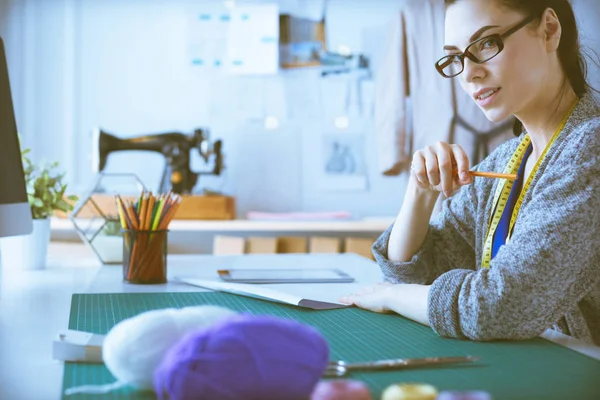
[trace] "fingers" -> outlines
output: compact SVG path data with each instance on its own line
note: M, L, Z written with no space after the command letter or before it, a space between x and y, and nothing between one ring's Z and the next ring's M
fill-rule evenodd
M442 191L447 198L451 196L454 184L453 163L453 154L451 146L449 144L442 142L437 142L436 145L437 155L441 181Z
M429 187L429 183L427 174L425 157L423 151L419 150L414 154L411 166L411 170L417 181L422 185Z
M339 301L344 304L353 305L363 309L381 313L389 312L389 310L383 301L372 294L367 294L363 295L354 295L340 298Z
M451 147L453 153L457 171L460 182L463 184L471 183L472 179L471 175L468 173L470 168L469 161L468 157L460 145L453 144Z
M426 166L426 170L428 181L431 185L436 186L440 183L440 172L438 156L435 151L431 146L427 146L424 150L424 155Z
M461 146L455 144L451 145L440 141L433 146L428 146L414 153L411 167L412 173L418 182L419 186L432 190L441 191L448 197L452 195L452 192L460 186L471 183L472 179L469 173L469 159Z
M377 292L383 289L393 285L392 283L388 282L380 282L369 286L364 287L355 292L348 295L343 296L338 299L341 303L348 304L355 304L359 306L360 301L362 296Z

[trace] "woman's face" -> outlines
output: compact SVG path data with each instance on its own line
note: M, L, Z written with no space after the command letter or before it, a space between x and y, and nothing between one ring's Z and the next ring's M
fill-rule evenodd
M475 63L466 57L464 59L464 71L457 77L462 87L483 111L489 120L497 122L517 113L533 100L544 86L544 81L548 75L548 55L544 38L540 28L532 32L538 22L535 21L504 39L504 48L497 56L482 64ZM502 34L523 21L528 16L499 7L496 1L484 0L460 0L447 8L445 30L445 54L462 53L471 42L491 34Z

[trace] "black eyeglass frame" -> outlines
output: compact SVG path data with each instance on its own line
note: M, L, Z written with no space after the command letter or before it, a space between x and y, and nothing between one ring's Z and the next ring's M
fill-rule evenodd
M435 65L437 71L445 78L452 78L457 76L464 71L464 58L467 57L474 62L478 64L482 64L492 59L502 52L504 48L504 39L516 32L530 23L537 18L534 14L508 30L502 34L492 34L478 39L469 44L462 54L454 54L445 56L438 60ZM492 56L484 60L480 60L469 51L469 48L476 44L491 39L495 39L498 44L499 51ZM454 61L457 57L461 63L461 70L457 73L453 75L446 75L443 71L445 62L450 60Z

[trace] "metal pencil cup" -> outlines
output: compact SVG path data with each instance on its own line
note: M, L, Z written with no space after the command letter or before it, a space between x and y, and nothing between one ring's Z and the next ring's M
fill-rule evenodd
M166 274L167 268L167 238L168 230L145 231L133 230L123 230L123 279L128 282L138 284L158 284L167 282Z

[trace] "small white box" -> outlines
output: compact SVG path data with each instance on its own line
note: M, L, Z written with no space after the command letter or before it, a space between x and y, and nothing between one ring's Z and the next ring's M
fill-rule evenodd
M53 359L61 361L89 362L90 363L102 363L102 347L105 335L94 334L75 330L67 330L59 332L57 336L53 341Z

